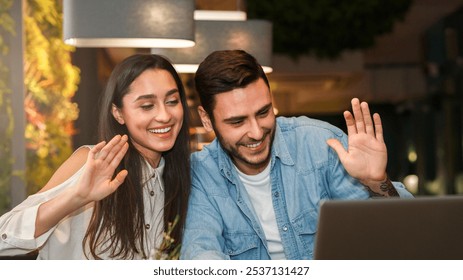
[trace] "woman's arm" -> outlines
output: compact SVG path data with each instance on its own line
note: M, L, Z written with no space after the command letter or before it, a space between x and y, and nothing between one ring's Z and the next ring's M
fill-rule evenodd
M128 149L127 136L115 136L112 140L107 143L103 142L99 143L90 150L86 150L73 154L52 178L42 191L52 188L58 184L67 177L68 170L77 170L81 168L83 164L82 158L86 157L86 162L85 170L75 186L71 187L52 199L40 205L38 209L35 224L35 232L34 237L38 237L56 225L61 220L72 212L89 203L100 200L112 193L121 185L127 174L127 170L122 170L113 178L114 172Z

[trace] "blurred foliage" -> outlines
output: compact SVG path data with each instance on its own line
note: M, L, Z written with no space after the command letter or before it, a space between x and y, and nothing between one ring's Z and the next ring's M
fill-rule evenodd
M248 18L267 19L273 23L273 49L274 53L286 54L294 58L307 54L314 55L320 58L327 58L332 59L337 58L344 50L355 50L368 48L374 46L376 36L392 31L395 22L404 18L411 5L412 0L351 0L347 1L329 0L247 0L247 12Z
M9 52L9 45L5 37L7 35L15 35L14 26L15 26L14 21L9 13L14 0L0 0L0 160L0 215L8 210L10 201L9 198L9 190L12 173L13 160L11 146L12 148L13 120L13 116L11 104L11 89L9 85L9 77L10 73L8 65L4 61Z
M171 236L172 233L180 218L177 214L173 222L169 222L167 230L163 234L163 240L160 246L159 250L154 250L151 253L150 259L159 260L179 260L180 256L181 245L179 244L175 245L175 240Z
M24 18L25 34L25 83L26 87L25 108L27 121L25 130L27 159L26 176L28 193L34 193L39 189L44 186L54 172L71 154L73 150L71 137L75 133L73 122L77 119L79 111L77 104L70 101L76 91L80 80L79 69L71 64L71 54L76 48L64 44L62 37L62 0L27 0Z

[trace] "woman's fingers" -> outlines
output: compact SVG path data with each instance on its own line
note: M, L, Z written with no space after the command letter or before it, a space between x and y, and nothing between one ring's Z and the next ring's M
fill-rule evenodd
M103 151L105 151L106 157L104 158L108 163L112 162L115 156L119 154L124 147L124 146L127 142L128 138L127 135L117 137L116 135L108 144L108 145L103 148ZM114 140L113 144L111 142Z
M94 147L93 155L95 160L99 160L104 161L111 162L116 155L123 147L125 143L127 143L128 138L127 135L119 136L121 135L116 135L106 144L105 145L103 141Z
M105 160L110 154L112 149L121 141L121 137L120 135L116 135L105 145L97 155L98 156L94 159Z
M106 144L106 143L107 142L103 141L91 148L87 156L87 158L88 162L93 161L101 150Z
M125 179L128 174L128 171L126 170L121 170L110 183L111 191L113 192L123 183Z
M112 158L109 164L115 169L118 166L125 155L128 149L129 145L126 141L124 144L123 142L121 149L117 150L117 151Z

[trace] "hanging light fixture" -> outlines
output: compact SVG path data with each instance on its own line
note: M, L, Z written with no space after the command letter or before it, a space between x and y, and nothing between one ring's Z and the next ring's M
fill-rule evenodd
M194 13L194 19L197 20L212 20L233 21L237 20L239 21L243 21L247 19L247 15L246 12L238 10L195 10Z
M201 62L211 53L216 50L235 49L241 49L246 51L255 57L262 66L266 73L272 72L271 62L272 54L272 25L269 21L263 20L215 20L196 20L195 24L195 46L190 48L176 48L168 49L152 48L150 52L166 56L174 65L177 71L181 73L194 73ZM195 12L196 19L198 14Z
M130 47L149 48L153 47L166 48L181 48L194 46L194 18L195 0L189 0L63 0L63 33L65 43L71 45L79 47Z

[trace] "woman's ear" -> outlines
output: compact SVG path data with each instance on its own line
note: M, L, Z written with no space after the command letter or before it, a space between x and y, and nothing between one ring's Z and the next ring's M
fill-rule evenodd
M207 132L213 132L213 128L210 117L209 116L202 106L198 106L197 110L204 128L205 128Z
M115 118L118 123L122 125L126 123L125 122L124 119L120 110L116 105L112 104L112 114L114 118Z

